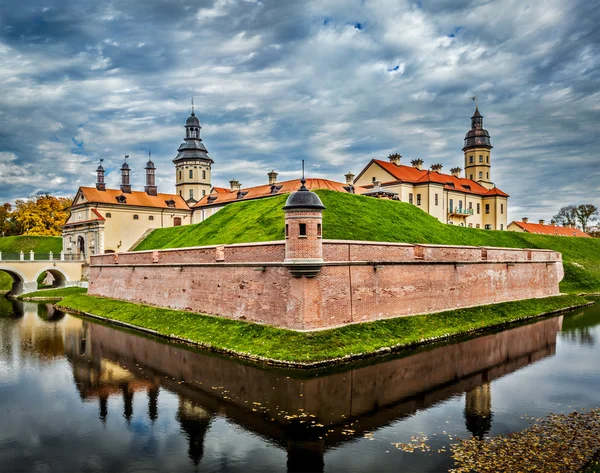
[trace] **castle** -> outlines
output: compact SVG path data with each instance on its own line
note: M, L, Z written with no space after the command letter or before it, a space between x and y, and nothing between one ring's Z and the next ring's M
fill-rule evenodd
M300 180L277 182L277 172L268 172L268 184L245 188L235 179L231 180L229 188L212 186L211 175L213 162L200 136L201 126L193 108L185 124L185 137L174 160L176 182L174 194L158 192L155 177L156 167L150 157L145 167L146 183L143 191L132 190L127 155L121 169L121 186L117 189L106 189L105 171L101 163L96 170L97 180L95 187L80 187L74 199L69 219L63 227L63 249L66 255L79 255L88 259L90 255L129 251L149 232L155 229L201 222L230 203L292 193L304 186L307 190L326 189L406 202L417 206L444 223L493 230L507 229L508 196L491 182L491 143L489 133L483 127L483 118L477 107L464 141L464 177L460 167L451 168L451 174L442 173L442 164L433 164L429 170L423 169L423 159L414 159L411 166L402 165L400 154L391 154L388 161L372 159L356 177L351 173L346 174L344 183L323 179L308 178L303 185Z

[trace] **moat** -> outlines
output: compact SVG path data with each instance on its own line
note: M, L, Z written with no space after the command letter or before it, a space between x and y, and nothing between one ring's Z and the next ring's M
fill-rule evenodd
M201 471L227 472L268 471L362 471L447 472L453 465L448 446L467 436L493 436L527 428L532 418L600 406L600 304L507 330L449 344L431 346L363 364L313 372L270 369L217 356L116 329L54 310L51 304L24 303L0 298L0 471L172 472Z

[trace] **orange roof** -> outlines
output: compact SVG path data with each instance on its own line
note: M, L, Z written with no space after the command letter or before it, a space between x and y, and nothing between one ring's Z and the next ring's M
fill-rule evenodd
M181 196L173 194L164 194L160 193L156 196L152 196L140 191L134 191L125 194L119 189L107 189L103 191L90 187L81 187L79 191L83 194L87 202L94 203L110 204L160 208L175 208L181 210L189 210L189 207ZM121 195L125 195L126 203L119 203L116 197ZM175 201L175 207L169 207L166 201Z
M276 195L287 194L298 190L301 186L300 179L278 182L272 185L270 184L247 188L242 188L239 192L225 189L228 193L214 192L215 188L211 194L205 196L194 205L194 208L212 205L221 205L237 201L243 201ZM308 178L306 181L306 187L310 190L324 189L342 192L349 192L344 188L348 185L326 179L314 178ZM361 187L355 187L355 192L358 194L366 190Z
M560 226L545 225L534 223L528 223L517 221L513 221L510 225L514 224L518 226L528 233L539 234L563 236L580 237L586 237L591 238L589 235L577 228L568 228Z
M211 193L215 193L220 194L228 193L232 192L229 188L215 187L213 187L211 191Z
M390 162L374 159L372 161L381 167L399 181L416 184L429 182L433 182L443 184L446 190L454 190L466 193L480 195L497 195L507 197L509 195L497 188L487 189L476 182L470 179L455 176L427 170L420 170L412 166L396 165Z

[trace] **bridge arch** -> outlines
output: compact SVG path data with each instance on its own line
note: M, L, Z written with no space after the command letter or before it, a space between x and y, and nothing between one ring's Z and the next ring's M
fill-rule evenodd
M25 288L26 284L30 283L25 275L19 270L15 268L8 266L4 266L0 265L0 271L8 274L12 278L13 282L12 287L10 293L17 295L21 294Z
M49 273L53 276L54 280L53 287L64 287L70 280L69 276L64 270L59 267L55 266L49 266L39 270L34 279L37 283L38 278L45 272Z

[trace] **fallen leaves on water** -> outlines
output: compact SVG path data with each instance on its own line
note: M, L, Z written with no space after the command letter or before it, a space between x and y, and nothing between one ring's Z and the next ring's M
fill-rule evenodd
M454 473L469 473L473 472L486 473L540 472L549 473L571 473L582 470L600 450L600 408L587 411L576 412L566 415L551 415L544 419L538 421L525 430L507 435L481 440L474 437L451 446L452 456L455 461L456 468L450 471Z

